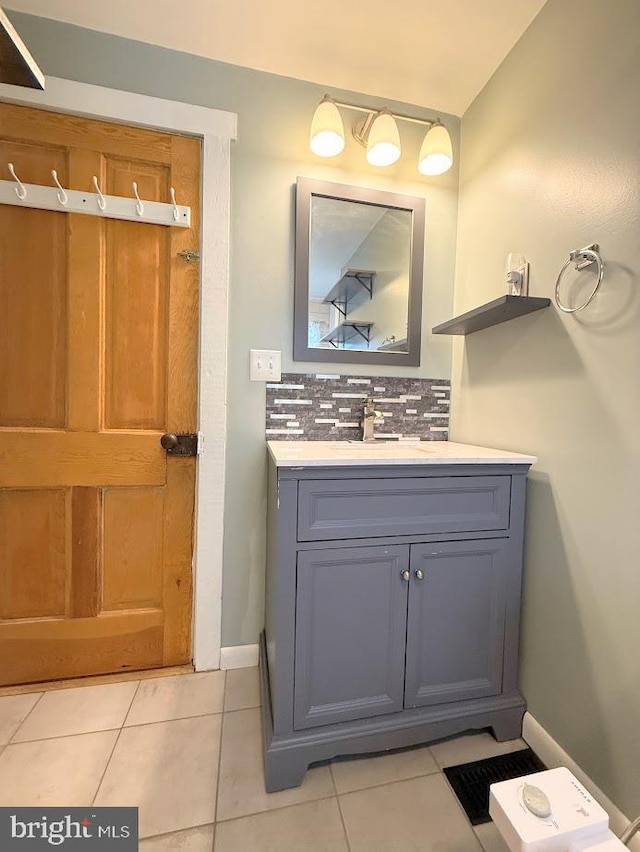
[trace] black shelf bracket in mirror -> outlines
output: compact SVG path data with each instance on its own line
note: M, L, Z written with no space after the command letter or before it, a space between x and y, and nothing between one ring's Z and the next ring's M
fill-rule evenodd
M552 301L548 298L540 297L505 295L488 303L436 326L432 330L432 334L461 335L466 335L539 310L548 307Z

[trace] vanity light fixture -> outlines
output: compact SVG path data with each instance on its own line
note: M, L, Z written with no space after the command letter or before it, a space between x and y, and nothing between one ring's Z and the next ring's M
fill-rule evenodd
M366 147L366 159L371 165L383 167L393 164L400 158L401 148L399 133L396 121L389 110L384 109L377 113L372 113L355 125L353 129L354 138L361 144Z
M344 125L339 111L334 101L329 95L325 95L323 99L316 109L312 122L310 134L310 147L313 153L322 157L332 157L341 153L345 146Z
M421 174L432 176L443 174L451 168L453 162L452 143L448 132L442 123L438 121L428 130L421 147L418 159L418 170Z
M401 156L401 146L397 120L428 126L428 130L422 143L418 160L418 170L421 174L432 176L442 174L450 169L453 163L452 143L448 131L440 119L432 120L395 113L386 108L374 109L335 100L327 93L316 109L312 122L310 136L310 148L317 156L334 157L343 151L345 143L344 126L339 107L365 113L366 117L356 122L352 129L353 136L366 150L367 161L372 165L383 167L393 164Z

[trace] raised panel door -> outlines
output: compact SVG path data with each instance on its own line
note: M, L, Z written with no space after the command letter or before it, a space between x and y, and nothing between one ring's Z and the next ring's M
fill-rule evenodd
M405 708L411 708L495 695L501 693L505 621L507 539L493 539L412 545L410 560L411 576L408 609Z
M342 548L298 553L297 580L294 727L299 729L400 711L403 705L406 624L409 547L404 546Z
M106 194L133 196L132 181L137 180L143 199L168 202L172 185L180 202L192 207L192 228L187 230L0 204L0 685L189 663L191 652L192 551L195 472L194 458L167 457L159 442L163 432L196 430L199 274L196 266L177 257L178 250L199 248L200 140L0 103L0 163L12 162L24 183L52 184L51 169L55 167L63 186L91 191L94 174Z

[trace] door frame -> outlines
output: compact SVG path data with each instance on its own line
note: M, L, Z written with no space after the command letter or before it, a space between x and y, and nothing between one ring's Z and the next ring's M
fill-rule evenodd
M220 668L226 430L230 202L230 145L237 137L237 114L53 77L46 77L46 91L38 91L0 83L0 100L19 105L198 137L202 139L201 186L199 384L198 397L198 428L203 436L203 452L197 459L195 530L193 562L193 605L192 652L196 671Z

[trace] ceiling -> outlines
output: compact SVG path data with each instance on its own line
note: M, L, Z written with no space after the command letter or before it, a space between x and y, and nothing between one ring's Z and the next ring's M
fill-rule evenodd
M388 211L384 207L319 196L313 196L311 204L309 277L310 297L320 299L324 298L333 285L338 281L351 258Z
M268 72L322 84L328 89L345 89L414 104L461 116L543 6L547 0L386 0L232 0L107 0L5 0L5 7L71 23L97 30Z

